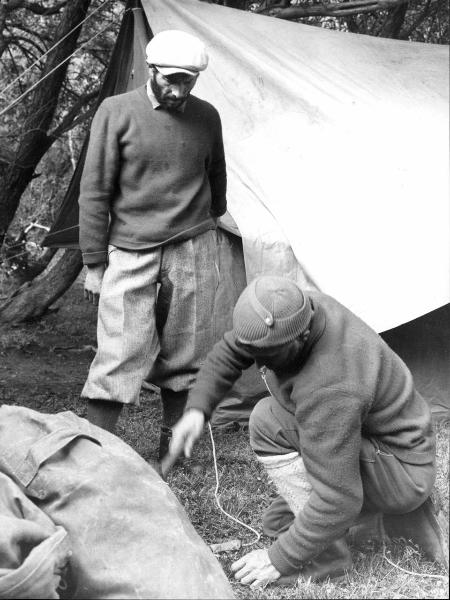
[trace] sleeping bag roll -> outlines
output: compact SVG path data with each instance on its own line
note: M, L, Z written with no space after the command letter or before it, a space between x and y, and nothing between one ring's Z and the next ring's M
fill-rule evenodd
M67 531L72 551L67 587L64 597L85 599L190 598L226 599L234 597L229 582L216 558L195 530L182 506L168 486L145 460L120 439L70 412L49 415L21 407L3 405L0 409L0 470L15 482L27 497L51 519L53 523Z

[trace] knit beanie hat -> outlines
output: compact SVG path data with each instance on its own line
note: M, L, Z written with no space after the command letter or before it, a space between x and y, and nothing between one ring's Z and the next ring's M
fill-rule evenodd
M281 345L291 342L301 335L308 328L312 315L312 310L310 300L306 293L301 290L295 282L287 278L272 276L260 276L253 280L241 294L235 306L233 313L233 328L237 341L259 348L267 348Z

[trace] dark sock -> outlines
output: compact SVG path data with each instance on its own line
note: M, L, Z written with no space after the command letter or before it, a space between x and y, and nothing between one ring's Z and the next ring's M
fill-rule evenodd
M160 436L159 457L160 461L168 451L171 437L172 435L172 428L182 415L186 404L188 393L187 391L182 391L176 392L166 389L161 389L162 415L162 424Z
M162 410L162 425L171 429L182 416L187 400L188 392L186 391L175 392L171 390L163 389L161 391Z
M89 422L106 430L113 433L122 409L123 404L118 402L102 400L88 399L87 418Z

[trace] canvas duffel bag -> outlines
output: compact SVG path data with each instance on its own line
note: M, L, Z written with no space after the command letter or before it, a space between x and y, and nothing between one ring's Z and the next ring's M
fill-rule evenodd
M70 412L44 414L23 407L5 406L0 407L0 470L14 480L20 488L55 524L63 527L68 532L72 551L67 597L92 599L171 598L191 598L226 599L234 597L230 585L215 556L196 532L181 505L168 486L148 463L120 439Z
M25 599L29 598L46 599L56 599L60 597L58 592L61 582L61 577L70 557L70 546L67 533L62 527L54 525L50 518L32 503L9 477L0 472L0 599Z

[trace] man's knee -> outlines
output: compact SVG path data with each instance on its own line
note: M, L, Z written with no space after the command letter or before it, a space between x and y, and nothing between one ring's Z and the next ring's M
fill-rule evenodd
M256 433L262 429L266 430L268 425L270 428L270 413L271 415L270 407L273 401L273 397L266 397L258 401L252 411L250 415L249 422L249 430Z
M271 406L274 401L272 397L265 397L258 402L253 409L250 415L249 422L250 443L253 450L258 454L260 453L265 454L267 453L267 444L268 440L272 440L276 435L276 431L274 431L276 424L272 417Z
M249 423L250 443L252 448L256 454L264 455L271 454L283 454L294 450L299 451L297 425L295 420L295 416L290 413L280 406L278 402L272 397L267 397L260 400L254 408L250 416Z

